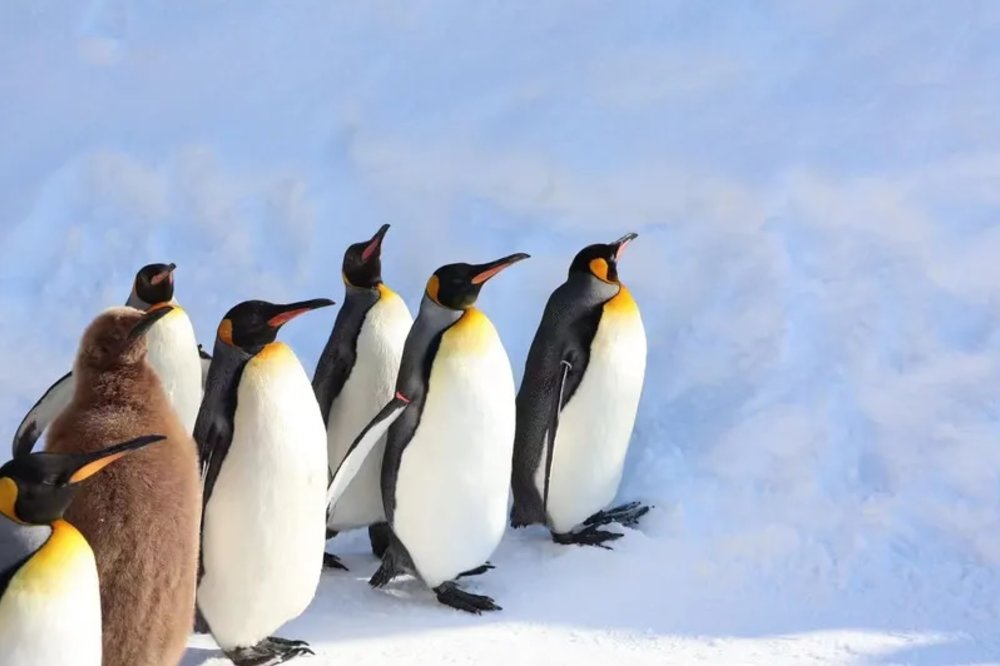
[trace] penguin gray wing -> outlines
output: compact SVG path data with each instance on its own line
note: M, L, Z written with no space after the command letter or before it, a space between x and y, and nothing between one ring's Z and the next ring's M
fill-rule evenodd
M50 387L27 413L20 424L14 436L12 447L13 458L30 454L40 435L62 410L71 403L75 388L75 380L71 371L58 380Z
M376 415L354 441L335 473L328 489L327 498L328 511L335 505L344 491L360 469L364 461L391 426L406 410L411 402L398 394Z
M571 283L567 283L555 290L547 303L542 319L529 350L521 386L517 396L517 411L512 480L513 495L512 524L518 526L545 522L547 492L560 414L578 387L589 360L590 343L596 331L602 311L600 305L587 304ZM540 464L545 466L543 493L535 486L535 474Z
M349 288L344 304L338 313L330 336L321 354L313 379L312 384L325 424L329 423L329 415L333 402L340 394L349 377L357 359L357 341L367 313L379 299L378 293L368 289Z

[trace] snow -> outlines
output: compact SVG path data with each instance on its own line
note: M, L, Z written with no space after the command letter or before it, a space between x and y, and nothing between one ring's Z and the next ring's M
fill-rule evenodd
M167 2L163 0L91 0L82 7L44 0L0 6L0 301L3 307L0 417L10 434L32 402L70 365L78 334L100 308L125 301L133 271L149 261L176 261L179 298L208 345L221 314L240 299L342 298L338 267L343 248L389 222L384 265L387 282L414 307L430 270L453 260L485 261L520 250L534 255L484 288L481 306L498 326L518 377L543 304L581 245L638 231L620 269L642 309L650 345L647 382L620 498L648 500L657 508L611 552L557 547L539 530L509 532L494 559L497 569L469 584L505 607L498 615L470 618L440 606L413 580L376 593L363 582L376 566L359 534L336 539L330 549L345 555L351 573L325 573L316 600L282 635L310 640L321 654L310 663L546 663L971 664L1000 663L1000 401L1000 166L999 7L981 2L696 3L496 2ZM290 324L283 335L311 370L336 313L323 311ZM199 636L185 664L221 663Z

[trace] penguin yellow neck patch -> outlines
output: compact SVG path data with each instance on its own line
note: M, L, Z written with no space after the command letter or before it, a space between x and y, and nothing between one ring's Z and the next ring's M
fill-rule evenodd
M473 306L464 311L462 315L445 333L442 343L448 353L460 354L481 353L495 338L495 330L487 316Z
M637 314L639 310L637 304L626 287L622 284L618 293L604 304L604 312L609 314L629 316Z
M253 360L257 362L281 362L293 356L290 348L279 340L266 345L261 351L257 353Z
M381 299L392 298L390 297L396 296L395 292L383 283L381 281L377 286L380 298Z
M0 513L14 521L22 523L17 517L15 511L15 505L18 494L18 489L16 484L10 477L4 477L0 479Z
M61 592L68 586L76 583L76 576L79 572L79 566L86 557L93 563L93 553L88 543L79 531L69 523L60 519L52 523L52 533L44 544L23 566L11 580L9 589L37 594L53 594Z

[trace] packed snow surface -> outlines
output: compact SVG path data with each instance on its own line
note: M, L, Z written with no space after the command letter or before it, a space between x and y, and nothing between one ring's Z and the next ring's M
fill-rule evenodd
M452 0L403 2L98 0L79 4L41 0L0 5L0 343L0 416L9 434L36 398L70 366L79 334L100 308L125 301L135 269L154 261L177 262L178 296L208 347L224 310L247 297L277 301L342 296L339 263L344 248L390 222L383 259L385 280L415 309L429 273L443 262L484 261L522 250L533 255L486 286L479 305L496 322L518 377L545 300L581 246L637 231L620 269L642 309L650 346L646 384L620 497L653 503L656 509L610 551L556 546L538 529L509 532L494 558L497 569L468 583L505 607L501 613L473 618L441 606L412 578L377 593L364 583L376 567L361 533L338 537L329 548L345 557L351 573L326 572L310 610L279 633L313 642L317 664L979 664L1000 663L1000 90L1000 5L982 2L507 2ZM331 308L299 319L281 333L311 372L336 313ZM224 663L206 637L195 637L185 665Z

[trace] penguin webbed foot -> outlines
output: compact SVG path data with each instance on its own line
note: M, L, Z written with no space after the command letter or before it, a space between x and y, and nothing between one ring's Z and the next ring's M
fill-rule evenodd
M495 568L494 564L487 562L480 566L459 574L456 578L471 577L481 575Z
M573 532L565 533L552 533L553 541L558 544L565 545L596 546L608 550L613 550L605 543L619 539L624 535L621 533L598 529L597 525L589 525L581 529Z
M584 525L597 527L613 523L617 523L626 527L633 527L637 525L641 517L645 515L650 511L651 507L634 501L603 511L599 511L584 521Z
M329 569L349 571L349 569L341 560L337 555L324 552L323 563L324 568Z
M384 557L379 568L369 580L369 585L374 588L382 588L402 573L400 570L398 570L391 559Z
M300 656L315 655L307 642L303 641L283 639L276 637L269 637L250 647L238 648L229 651L225 651L225 655L237 666L272 666L283 663Z
M453 582L447 582L433 589L439 602L450 607L470 613L479 615L483 612L499 611L503 609L496 604L492 598L482 595L476 595L462 590Z

